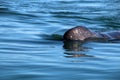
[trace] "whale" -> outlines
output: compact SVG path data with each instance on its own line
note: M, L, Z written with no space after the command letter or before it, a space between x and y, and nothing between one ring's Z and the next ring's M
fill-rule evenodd
M70 29L69 29L64 33L63 38L64 41L71 41L69 40L74 41L82 41L97 40L120 40L120 30L116 31L104 32L96 32L86 27L82 26L77 26L75 27L74 27Z

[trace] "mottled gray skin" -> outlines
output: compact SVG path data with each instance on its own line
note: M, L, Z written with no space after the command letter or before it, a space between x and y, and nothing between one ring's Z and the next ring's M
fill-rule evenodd
M72 28L65 32L64 36L63 37L64 40L74 40L83 41L91 39L102 39L109 40L120 39L120 31L108 32L96 33L85 27L81 26L77 26L77 27Z

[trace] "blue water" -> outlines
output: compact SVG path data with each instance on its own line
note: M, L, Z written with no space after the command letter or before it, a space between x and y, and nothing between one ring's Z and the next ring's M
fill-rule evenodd
M65 31L75 26L79 25L86 26L91 29L99 32L103 31L107 31L116 30L120 29L120 0L0 0L0 80L119 80L120 76L120 41L104 42L90 42L83 44L77 42L69 44L62 41L58 39L53 39L52 34L63 35Z

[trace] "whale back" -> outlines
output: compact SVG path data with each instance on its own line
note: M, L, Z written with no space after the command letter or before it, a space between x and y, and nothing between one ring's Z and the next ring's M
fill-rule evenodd
M75 27L71 29L69 29L66 33L65 31L64 37L63 35L64 40L81 40L82 41L86 39L91 38L96 36L95 33L94 33L87 28L82 26L79 26Z
M110 32L105 32L99 34L106 39L111 40L120 39L120 31L114 31Z

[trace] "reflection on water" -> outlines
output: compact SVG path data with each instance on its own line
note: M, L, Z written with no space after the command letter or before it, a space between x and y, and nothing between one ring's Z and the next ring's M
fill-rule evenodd
M87 49L81 45L84 44L83 42L79 41L64 41L64 47L63 45L64 49L65 49L69 51L85 51Z
M82 57L94 57L94 56L81 53L77 53L73 52L75 53L71 52L66 52L64 53L68 55L64 57L70 58L74 58L77 57L75 58Z
M93 56L82 53L80 52L85 51L86 51L92 48L88 47L84 47L83 44L85 44L85 42L77 41L64 41L64 46L63 46L66 51L65 54L69 55L64 57L70 58L75 57L93 57Z

